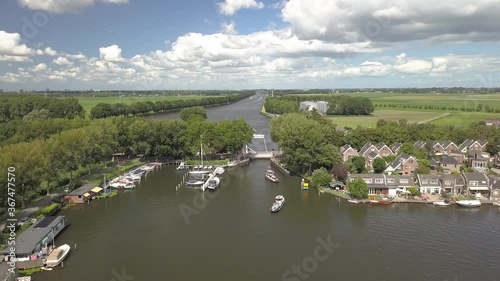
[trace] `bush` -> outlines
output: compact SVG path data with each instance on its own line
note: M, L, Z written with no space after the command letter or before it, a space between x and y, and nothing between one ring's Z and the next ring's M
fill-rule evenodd
M40 210L39 214L45 216L49 216L53 214L55 212L60 209L61 205L62 204L57 203L53 203L50 205L45 207Z

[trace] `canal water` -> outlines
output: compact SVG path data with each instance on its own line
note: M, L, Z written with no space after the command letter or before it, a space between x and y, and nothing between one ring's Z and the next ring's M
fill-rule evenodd
M303 280L330 280L419 281L423 280L454 281L477 280L492 281L500 279L500 208L488 206L472 209L453 207L441 208L430 205L395 204L388 206L373 206L362 204L351 204L327 194L320 194L315 190L301 191L298 177L286 178L278 173L280 183L272 183L264 179L264 171L269 167L269 160L256 160L248 166L225 171L217 192L204 192L189 188L175 189L182 177L173 166L167 166L149 176L135 189L106 200L96 200L87 205L80 205L60 212L68 218L70 225L55 241L59 245L66 243L77 247L64 262L64 268L34 274L33 281L146 281L155 280L190 281L201 280L205 281L234 280L242 281ZM243 119L260 121L264 117L253 111L254 116L247 116L245 100L227 107L235 106ZM286 203L279 213L273 214L268 210L277 194L285 195ZM208 109L209 118L217 119L215 111L223 108ZM217 113L225 117L227 111ZM251 123L259 131L263 128Z

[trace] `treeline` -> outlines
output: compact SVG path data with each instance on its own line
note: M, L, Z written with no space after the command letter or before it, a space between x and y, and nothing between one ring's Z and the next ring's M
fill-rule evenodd
M133 91L94 91L92 90L82 91L62 90L60 91L48 89L44 91L23 92L38 95L44 95L46 94L55 97L76 97L74 96L83 97L117 97L121 96L126 97L170 96L181 96L185 95L194 96L220 96L231 95L236 92L233 90L155 90ZM242 91L238 91L238 93L253 93L256 91L250 90L246 90Z
M216 122L207 121L201 118L193 118L186 122L181 120L169 121L160 121L137 118L114 117L89 121L88 126L67 130L51 136L45 139L41 137L31 141L0 146L0 169L5 172L0 174L0 182L7 182L7 172L10 166L15 168L16 200L23 204L52 188L74 182L74 176L82 171L94 171L98 164L110 159L113 153L121 152L130 155L137 155L181 158L186 155L195 155L200 149L201 135L203 139L204 152L222 153L235 151L251 141L253 130L244 120L239 120ZM7 184L0 185L0 192L7 195ZM0 196L1 206L6 206L6 196Z
M397 104L375 104L375 107L386 108L403 108L426 109L441 110L454 111L477 112L500 113L500 109L496 108L496 109L492 108L488 105L478 104L475 108L473 107L454 106L434 105L430 104L426 105L417 105Z
M279 144L285 155L284 161L287 166L302 171L323 167L330 168L335 164L340 164L338 148L347 144L359 150L365 144L370 142L374 144L381 142L390 145L395 142L412 144L419 140L427 142L449 140L459 145L467 139L484 139L488 141L486 151L493 155L500 151L500 130L483 124L474 124L469 127L441 126L429 124L408 124L403 120L399 122L381 122L377 128L363 128L359 127L351 130L346 134L335 130L335 125L325 118L314 112L305 113L295 113L283 115L271 121L270 131L272 139Z
M247 98L255 93L249 92L219 97L210 97L199 99L178 100L170 101L159 101L153 102L149 101L145 102L139 102L131 104L115 103L113 104L101 103L92 108L90 114L91 118L104 118L114 116L133 116L162 113L173 110L178 110L184 108L196 106L205 106L232 103Z
M43 118L71 118L82 117L86 114L83 108L79 103L78 100L74 98L67 98L63 99L51 97L47 97L32 95L0 95L0 122L6 122L13 120L20 119L24 117L29 118L36 117L32 119Z
M265 104L266 112L276 114L290 113L299 111L300 102L309 101L324 101L328 102L328 109L326 114L331 115L368 115L374 112L374 106L371 100L367 98L342 95L288 95L281 97L271 97L267 98Z

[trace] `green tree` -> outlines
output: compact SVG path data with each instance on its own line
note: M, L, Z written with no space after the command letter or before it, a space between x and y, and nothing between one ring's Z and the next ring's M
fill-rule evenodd
M195 106L193 107L185 108L181 110L180 114L180 118L185 121L187 121L193 116L200 116L204 119L208 118L207 117L206 109L204 107L200 106Z
M377 128L383 127L387 125L387 121L384 119L379 119L376 124Z
M363 199L368 197L368 187L366 183L363 179L359 178L356 178L353 182L349 183L348 188L349 188L349 192L351 196L359 199Z
M376 158L373 163L373 166L374 172L378 174L383 173L387 166L386 162L381 158Z
M312 173L312 177L311 184L317 188L321 188L325 186L330 183L332 179L332 175L323 167L319 168L321 169L317 169Z
M356 173L363 173L366 169L366 161L364 157L360 156L356 156L352 158L351 161L353 168Z
M412 196L419 196L420 194L420 192L418 188L414 186L410 186L408 189L408 190Z
M418 165L415 171L416 174L430 174L430 161L425 159L423 159L418 161Z

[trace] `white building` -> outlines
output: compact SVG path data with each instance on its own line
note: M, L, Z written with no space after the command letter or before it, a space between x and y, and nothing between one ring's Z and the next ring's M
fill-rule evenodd
M328 102L322 101L306 101L300 103L300 110L307 110L311 111L314 109L315 109L320 113L325 115L328 109Z

